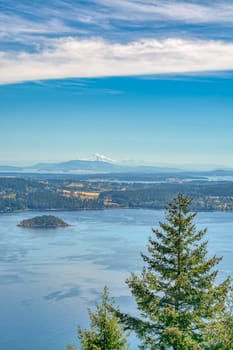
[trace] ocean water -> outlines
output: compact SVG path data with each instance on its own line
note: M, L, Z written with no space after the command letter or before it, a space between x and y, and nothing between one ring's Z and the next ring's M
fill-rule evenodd
M88 324L87 307L93 308L99 298L104 286L108 286L112 296L123 311L135 312L135 305L125 281L131 272L140 272L143 264L139 252L146 252L146 245L151 232L151 227L157 227L159 221L164 219L164 211L123 209L119 210L67 212L54 213L73 226L65 228L49 229L24 229L16 226L21 220L46 213L42 212L28 212L8 214L0 214L0 350L64 350L69 342L78 346L77 333L77 324L85 328ZM219 271L218 282L228 275L233 275L233 213L212 212L198 213L196 223L198 228L208 227L207 238L209 242L208 248L210 255L216 254L224 258L218 266ZM137 341L133 335L131 339L131 349L137 349Z

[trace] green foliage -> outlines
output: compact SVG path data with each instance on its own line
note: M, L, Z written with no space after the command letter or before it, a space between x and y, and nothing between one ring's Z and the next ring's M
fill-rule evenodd
M122 327L119 323L117 318L111 310L114 301L109 299L108 290L105 286L102 296L102 300L101 304L96 304L96 312L89 310L89 314L91 326L89 330L81 329L79 326L78 332L82 350L124 350L128 349L127 339Z
M164 223L159 223L160 229L153 229L154 238L149 238L148 255L141 254L146 266L139 277L133 273L127 282L136 301L140 314L139 318L120 313L118 309L117 314L121 321L125 323L127 329L135 331L141 341L141 349L158 349L163 350L167 349L180 350L219 349L225 348L206 347L211 342L207 338L205 329L217 325L213 321L225 311L225 303L230 286L229 278L219 285L214 284L217 273L214 269L221 259L216 257L207 258L207 242L202 241L206 230L197 230L193 221L196 214L190 213L189 208L191 200L180 194L168 206L166 212L166 219Z
M216 315L215 319L208 323L204 329L204 338L205 340L204 345L204 349L211 350L233 350L233 290L232 288L225 303L222 308L223 309L219 309Z
M142 175L114 175L113 180L116 176L120 179L129 181L132 180L132 183L117 183L105 181L90 181L88 176L85 181L80 182L75 176L71 178L67 175L44 175L40 174L30 175L30 180L25 173L25 179L19 178L0 177L0 212L10 212L20 210L68 210L91 209L100 209L112 207L133 208L147 208L162 209L167 202L168 202L180 192L182 192L193 198L192 207L193 210L216 210L233 211L233 187L230 181L221 182L201 181L186 182L180 183L134 183L135 179L147 179L151 181L158 179L158 181L166 181L169 175L157 176L149 174ZM73 183L73 181L81 185L81 190L89 192L98 192L100 197L91 199L83 199L74 195L77 188ZM102 174L101 177L110 181L113 175L107 174ZM71 191L70 196L65 196L63 190Z

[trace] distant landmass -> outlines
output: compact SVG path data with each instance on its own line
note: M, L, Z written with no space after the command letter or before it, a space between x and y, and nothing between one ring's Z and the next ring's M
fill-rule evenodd
M23 168L22 167L14 166L3 165L1 166L0 167L0 171L5 172L19 172L23 170Z
M102 172L106 173L113 172L118 172L123 170L121 166L119 165L104 161L100 160L69 160L71 161L56 163L39 163L29 168L27 169L29 169L42 172L68 172L79 173Z
M6 176L0 175L0 213L34 210L43 211L48 210L52 211L83 210L100 210L112 208L138 208L161 209L179 193L183 193L193 199L192 209L196 211L214 210L229 211L233 212L233 180L210 180L199 177L183 177L182 173L175 176L156 174L118 174L98 174L84 175L62 174L42 174L23 173L21 174L10 174ZM64 222L59 222L56 218L51 221L49 216L41 218L34 218L20 224L20 226L29 227L63 226Z
M118 164L116 162L104 160L108 158L100 158L100 156L92 160L72 160L63 162L53 163L38 163L32 166L19 167L13 166L9 166L5 165L0 167L0 172L14 172L18 173L22 172L35 173L60 173L83 174L97 174L120 173L152 173L156 174L160 173L165 174L170 173L174 174L182 172L189 173L206 176L233 176L233 169L219 169L204 171L192 170L185 170L180 168L172 167L153 166L143 165L133 166Z
M49 228L64 227L71 226L65 222L61 219L55 216L51 215L43 215L41 216L36 216L30 219L24 220L20 222L17 226L21 227L30 228Z

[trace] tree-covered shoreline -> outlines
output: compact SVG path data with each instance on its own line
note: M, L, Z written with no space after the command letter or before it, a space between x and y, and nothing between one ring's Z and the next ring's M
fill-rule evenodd
M43 180L23 178L7 178L2 177L0 180L0 212L14 212L28 210L41 210L45 211L56 210L62 211L93 210L124 208L139 209L163 209L167 202L171 200L180 192L181 192L193 199L191 209L197 211L233 211L233 187L231 181L215 182L201 181L157 183L150 182L146 183L129 182L125 182L95 181L71 179L43 179Z

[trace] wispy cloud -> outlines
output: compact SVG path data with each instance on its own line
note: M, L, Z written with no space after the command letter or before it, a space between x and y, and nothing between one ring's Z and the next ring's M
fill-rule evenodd
M125 44L113 43L96 38L81 40L70 37L71 38L51 39L41 51L36 53L20 52L7 53L5 52L0 52L0 83L3 84L36 80L53 79L73 77L85 78L90 77L118 76L156 74L212 71L229 70L233 69L232 53L233 51L233 44L219 41L190 40L176 39L174 38L161 40L147 39L131 42Z
M143 21L147 20L166 19L178 21L183 21L191 23L208 23L212 22L217 23L224 22L228 22L232 24L233 16L233 5L228 2L224 1L200 3L197 3L185 1L163 0L165 1L153 0L119 0L115 1L103 0L100 2L108 8L114 8L115 12L111 12L111 17L116 16L129 20L139 20ZM99 1L97 0L94 2L99 3Z
M67 33L80 35L82 33L87 35L100 34L101 27L107 29L110 37L112 31L124 31L126 27L144 27L148 25L152 28L158 27L160 22L168 27L170 22L177 22L184 25L197 24L219 24L229 26L233 26L233 4L228 1L215 1L202 3L197 1L196 2L168 0L98 0L86 1L86 3L70 0L44 1L38 2L36 7L27 1L23 0L19 2L8 0L0 16L0 27L1 37L7 37L14 41L13 34L22 33L29 33L33 35L39 34L54 34L58 35ZM102 34L106 38L107 32Z
M51 33L66 32L70 29L61 22L57 19L52 19L42 22L37 22L27 19L20 17L22 16L14 15L0 14L0 30L1 36L4 34L19 33L44 34Z
M22 1L15 4L15 1L8 1L8 11L17 12L24 16L28 15L39 18L59 18L63 20L80 21L86 23L94 22L100 19L124 19L128 21L133 20L147 20L166 19L182 21L187 21L192 23L207 22L228 22L232 24L233 16L233 6L232 2L227 0L199 1L155 0L90 0L85 2L79 2L72 0L51 0L48 2L43 0L35 7L30 3L26 1Z
M47 35L57 37L74 34L77 35L84 35L88 33L85 29L73 28L66 24L58 18L53 18L36 21L32 19L27 19L22 17L18 15L11 15L0 13L0 42L10 42L21 43L27 45L38 46L39 42L47 40Z
M233 4L227 0L200 1L152 0L88 0L84 2L79 2L72 0L40 0L35 8L29 0L23 0L17 3L13 0L4 1L0 15L0 42L2 46L0 53L0 83L3 84L26 81L50 79L134 75L177 73L205 71L219 71L232 69L231 56L232 45L229 39L230 29L233 23ZM218 25L222 26L223 30L218 30Z

